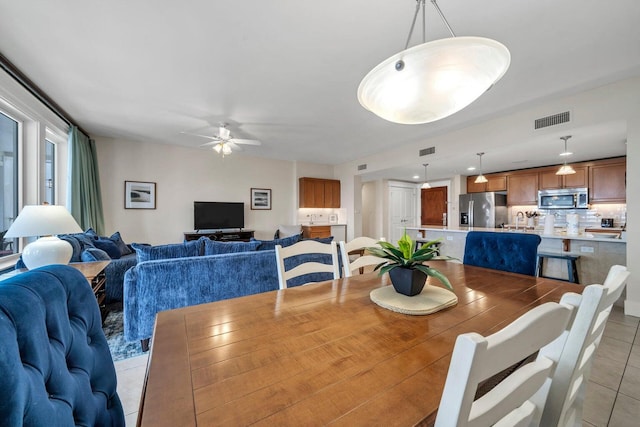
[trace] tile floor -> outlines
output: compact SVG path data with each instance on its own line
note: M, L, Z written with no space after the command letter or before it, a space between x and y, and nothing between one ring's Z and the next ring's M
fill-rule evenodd
M591 376L586 393L583 416L584 426L605 427L635 427L639 425L640 415L640 337L638 333L640 318L623 315L623 309L616 306L612 311L593 365ZM120 361L115 363L118 380L118 392L124 407L127 426L135 426L137 418L139 402L147 363L148 355L143 355Z

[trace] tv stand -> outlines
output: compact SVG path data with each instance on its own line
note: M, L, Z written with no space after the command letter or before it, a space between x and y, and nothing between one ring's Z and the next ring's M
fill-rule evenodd
M184 239L187 241L197 240L201 237L205 236L212 240L219 241L248 241L252 238L254 238L254 230L244 230L240 229L235 231L223 230L214 231L192 232L184 232Z

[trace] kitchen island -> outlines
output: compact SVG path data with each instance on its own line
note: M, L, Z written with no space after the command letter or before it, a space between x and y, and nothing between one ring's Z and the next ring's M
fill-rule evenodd
M562 229L552 234L543 234L541 229L511 230L500 228L489 228L449 226L421 226L419 227L406 227L407 232L411 237L429 240L442 239L440 251L442 255L451 256L463 260L466 236L469 231L484 231L506 233L530 233L539 234L542 239L539 248L539 252L551 252L577 255L581 257L577 262L580 284L602 283L610 267L615 264L626 265L626 238L616 238L604 237L598 233L583 233L576 235L568 235ZM567 264L563 260L555 259L547 259L545 263L544 275L561 278L568 278Z

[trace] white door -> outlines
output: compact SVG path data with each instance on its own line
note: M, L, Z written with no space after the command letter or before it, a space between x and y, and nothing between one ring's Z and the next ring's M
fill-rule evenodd
M390 230L390 235L388 239L389 242L395 244L403 235L406 227L411 227L416 226L416 202L417 193L415 188L389 186Z

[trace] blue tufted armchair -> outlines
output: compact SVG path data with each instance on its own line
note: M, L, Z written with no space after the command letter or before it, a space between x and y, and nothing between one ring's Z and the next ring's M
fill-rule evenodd
M100 313L93 293L84 276L73 267L54 265L29 271L0 282L0 425L5 426L125 426L123 409L116 391L116 374L106 339L102 330Z
M537 249L541 239L539 235L527 233L489 232L471 231L467 233L463 263L465 264L511 272L536 276Z

